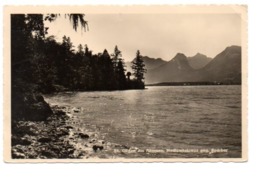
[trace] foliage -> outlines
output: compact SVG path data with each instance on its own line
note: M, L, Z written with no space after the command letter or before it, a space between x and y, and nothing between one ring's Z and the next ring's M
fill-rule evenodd
M132 68L134 73L132 74L134 75L136 80L140 83L142 83L144 79L144 73L148 72L147 71L145 68L145 65L143 59L142 61L142 56L140 55L140 51L138 50L136 54L136 58L133 60L132 65L133 63Z
M126 78L124 59L122 57L122 52L115 45L114 53L110 55L106 49L101 53L93 55L91 50L87 47L89 46L80 44L75 51L72 43L70 37L64 36L61 43L56 42L55 36L45 37L48 29L44 27L44 20L53 21L60 16L57 14L49 14L45 15L39 14L23 14L19 15L11 15L11 26L12 30L11 39L11 48L12 54L11 58L12 62L12 85L20 89L24 85L28 86L27 90L33 88L43 93L49 93L62 90L119 90L133 88L131 80ZM87 23L84 19L84 15L80 14L66 14L73 23L73 27L76 31L80 23L82 28L86 28ZM139 69L136 70L139 74L135 73L133 75L137 78L138 82L142 82L143 77L140 74ZM136 69L141 64L134 64ZM131 78L129 74L127 78Z
M128 78L126 80L124 60L121 52L116 45L113 55L112 53L111 57L106 49L102 53L96 54L92 54L87 45L79 45L76 52L69 36L64 36L60 44L55 40L55 36L45 37L49 30L44 25L44 21L53 21L61 15L57 14L11 14L11 85L12 93L11 98L12 120L45 120L47 116L51 114L50 107L39 93L50 93L68 90L74 91L81 90L85 91L94 90L112 90L135 89L144 89L144 83L139 78L143 78L136 74L137 80L130 80L130 73L127 74ZM72 23L72 27L76 32L80 24L82 28L88 27L83 14L67 14ZM137 64L136 66L141 66Z

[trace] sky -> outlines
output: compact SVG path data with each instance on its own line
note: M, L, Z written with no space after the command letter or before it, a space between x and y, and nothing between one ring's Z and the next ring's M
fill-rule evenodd
M116 44L122 53L122 57L127 61L135 59L136 51L140 50L142 56L148 56L154 58L161 58L168 61L172 59L177 53L182 53L188 56L193 56L198 53L201 53L213 58L227 47L233 45L237 45L241 46L241 20L240 15L236 14L86 14L85 18L88 22L89 30L85 31L80 28L75 32L69 19L62 15L53 22L44 24L49 27L48 35L54 35L57 41L61 42L63 36L65 35L70 37L74 45L75 46L87 44L90 50L91 50L95 53L103 52L104 49L107 49L109 53L113 53Z

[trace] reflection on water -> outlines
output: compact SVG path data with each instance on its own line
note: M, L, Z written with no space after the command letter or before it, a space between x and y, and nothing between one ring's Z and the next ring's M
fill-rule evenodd
M145 90L135 90L102 92L81 92L61 93L56 95L46 96L47 100L51 103L80 107L84 109L79 115L85 124L96 125L101 133L103 133L108 141L144 149L198 148L224 148L229 149L229 157L240 157L241 153L241 86L198 86L170 87L149 87Z

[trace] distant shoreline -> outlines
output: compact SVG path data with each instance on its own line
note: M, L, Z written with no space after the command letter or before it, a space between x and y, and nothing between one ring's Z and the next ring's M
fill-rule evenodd
M241 85L241 83L235 83L219 82L160 82L162 83L147 84L144 86L201 86L206 85L204 86L209 85Z

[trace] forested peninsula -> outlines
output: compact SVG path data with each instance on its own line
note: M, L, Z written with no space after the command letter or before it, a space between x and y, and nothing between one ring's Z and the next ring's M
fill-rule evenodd
M74 47L70 37L64 35L61 42L57 42L54 36L48 35L48 27L44 26L46 21L52 22L61 17L59 14L12 14L11 17L11 147L11 151L12 158L32 159L43 158L86 158L90 157L98 151L120 146L120 145L109 143L101 139L99 132L94 129L86 131L79 128L80 120L75 114L79 112L80 108L66 107L62 107L58 105L51 105L45 101L44 95L62 92L93 91L106 91L136 89L145 89L144 79L145 67L140 51L137 50L135 59L132 63L132 72L126 71L124 59L122 53L115 44L114 52L110 53L105 49L99 53L95 54L85 45L80 44L76 47ZM84 14L66 14L65 17L72 22L71 26L76 32L81 25L82 30L88 29L88 23L84 18ZM85 148L79 148L80 145Z
M80 44L75 48L69 36L64 36L61 42L57 42L54 36L47 36L49 27L45 27L45 21L54 21L62 15L55 14L16 14L11 16L11 63L12 115L12 120L39 120L46 119L51 113L51 111L41 94L46 94L65 91L104 91L135 89L144 89L144 74L146 71L139 49L136 53L136 57L132 64L133 73L126 71L125 64L122 53L116 44L113 52L109 53L105 48L103 52L95 54L88 48L87 44L84 45ZM84 18L84 14L65 14L72 23L72 27L76 32L80 26L87 32L88 24Z

